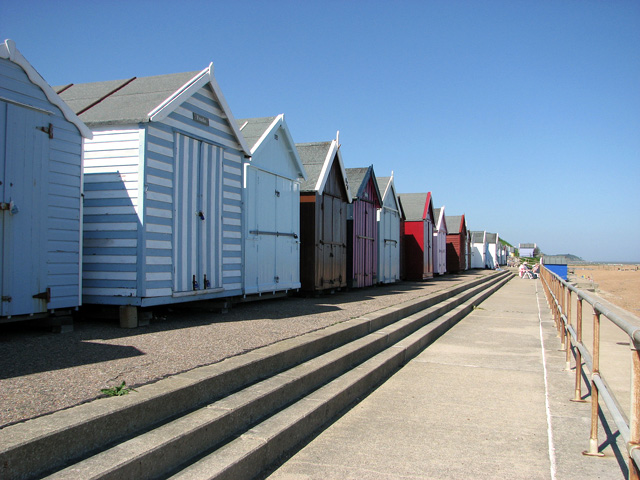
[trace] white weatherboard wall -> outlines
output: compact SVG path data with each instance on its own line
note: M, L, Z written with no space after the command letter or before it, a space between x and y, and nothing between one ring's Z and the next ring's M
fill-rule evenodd
M242 182L244 155L226 116L207 83L161 121L96 129L94 140L85 144L84 303L97 303L146 306L242 294ZM193 121L193 112L209 119L209 125ZM197 286L194 290L194 274Z
M378 210L377 214L378 228L378 283L392 283L398 281L400 277L400 211L395 192L393 188L393 184L391 181L383 194L382 208Z
M0 212L0 264L1 268L0 291L2 298L0 317L4 317L44 313L50 310L76 307L80 305L81 175L81 134L78 126L67 119L62 109L69 109L61 101L53 103L58 98L48 85L15 49L13 42L8 41L0 45L0 200L7 205ZM33 295L44 294L48 290L50 298L33 298ZM82 123L86 136L91 134Z

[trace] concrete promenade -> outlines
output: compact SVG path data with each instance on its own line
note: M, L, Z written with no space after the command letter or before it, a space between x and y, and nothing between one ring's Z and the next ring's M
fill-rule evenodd
M589 446L590 403L573 403L574 371L565 371L565 353L560 351L560 344L539 280L526 280L515 277L477 309L415 358L375 391L309 442L291 458L268 475L270 479L563 479L626 479L625 450L621 442L603 446L604 458L586 457L580 453ZM605 415L605 420L615 439L616 426ZM607 436L600 426L600 444L606 443Z

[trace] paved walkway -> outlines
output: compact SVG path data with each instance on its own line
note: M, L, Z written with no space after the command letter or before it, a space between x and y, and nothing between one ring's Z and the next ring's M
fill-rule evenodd
M564 371L564 358L539 280L524 280L516 277L369 396L311 441L288 461L270 475L270 479L559 479L626 479L622 444L604 448L605 458L586 457L580 453L588 447L590 404L569 402L573 395L573 372ZM604 442L606 438L601 426L600 440Z

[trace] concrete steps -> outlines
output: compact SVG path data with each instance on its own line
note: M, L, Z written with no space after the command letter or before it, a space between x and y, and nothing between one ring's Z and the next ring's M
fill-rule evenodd
M103 399L0 430L0 478L31 478L49 474L49 478L165 478L170 475L176 478L252 478L375 387L512 277L508 272L497 272L444 291L263 348L145 386L126 396Z

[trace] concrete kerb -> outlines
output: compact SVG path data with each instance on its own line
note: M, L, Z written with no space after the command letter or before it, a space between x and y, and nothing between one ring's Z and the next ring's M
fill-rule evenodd
M381 352L250 430L238 438L179 474L174 478L235 478L239 475L250 477L257 475L280 457L283 453L291 450L328 422L391 376L394 372L472 311L474 307L500 288L513 277L509 276L496 282L489 290L474 294L468 303L460 304L440 319L429 323L387 350ZM383 336L383 332L375 332Z
M136 395L103 399L11 426L0 431L0 459L2 464L16 466L23 463L29 472L14 471L12 478L21 477L56 466L56 462L81 455L118 438L123 438L135 431L170 417L178 410L185 411L224 395L319 354L387 325L411 312L418 311L474 286L503 276L499 274L491 274L420 299L384 309L376 315L368 315L258 349L243 355L226 359L219 363L198 368L139 388ZM61 445L67 455L61 457Z

